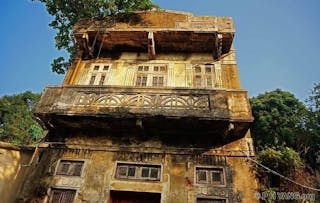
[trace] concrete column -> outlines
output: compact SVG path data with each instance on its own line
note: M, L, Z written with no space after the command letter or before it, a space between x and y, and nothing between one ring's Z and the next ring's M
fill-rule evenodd
M175 83L173 82L175 82L174 79L175 81L174 74L174 63L170 62L168 65L168 75L167 82L167 86L172 87L173 87Z
M219 63L215 64L214 63L215 71L215 82L214 86L217 88L221 88L222 87L222 83L221 70L221 64Z
M186 81L185 86L188 87L192 87L193 85L193 77L192 64L186 64Z

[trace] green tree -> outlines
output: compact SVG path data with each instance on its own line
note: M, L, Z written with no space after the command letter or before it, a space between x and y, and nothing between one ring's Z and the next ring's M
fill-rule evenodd
M259 162L277 172L301 183L310 186L314 185L318 181L313 177L314 170L318 163L319 151L319 110L320 86L316 85L308 100L308 107L297 99L293 94L279 89L261 94L256 97L250 99L253 115L255 119L252 129L252 136L257 148L257 158ZM304 188L295 185L263 168L258 167L257 171L263 190L281 189L290 191L292 189L303 192Z
M25 145L34 144L39 138L43 130L39 124L35 120L33 115L34 109L37 103L40 98L40 94L35 94L29 91L23 93L15 95L6 96L0 97L0 140L2 141L9 142L14 144Z
M308 108L308 112L307 117L305 121L305 127L306 133L304 138L303 136L301 141L305 144L301 146L301 150L303 153L303 157L314 167L319 167L320 163L320 83L318 83L314 85L314 86L310 96L309 97L306 102L307 102Z
M316 83L314 86L312 91L311 94L307 100L308 104L309 104L309 108L310 108L314 111L319 112L320 110L320 83Z
M49 25L58 31L55 37L55 43L58 50L65 49L70 55L68 61L63 57L59 57L53 60L52 67L52 71L60 74L64 74L70 65L76 57L76 48L72 40L71 33L72 28L78 20L82 18L103 17L109 15L114 15L118 13L131 12L137 10L147 10L157 6L149 0L76 0L32 0L41 2L46 5L47 12L55 18Z
M266 147L279 146L289 146L295 148L296 140L303 132L304 119L306 115L306 109L305 105L301 102L292 94L288 92L277 89L277 90L258 95L257 97L250 99L253 115L255 119L254 124L252 128L252 135L255 142L256 147L260 150Z
M262 164L277 172L286 176L294 176L296 170L303 168L304 164L303 160L301 159L300 154L293 149L288 147L267 147L257 153L257 158L261 164ZM281 183L280 177L273 174L269 171L264 168L258 167L257 170L262 185L267 188L279 188ZM294 179L296 178L291 178Z
M287 147L279 147L278 149L274 147L269 147L260 151L258 157L260 161L264 164L265 164L269 165L267 166L282 173L287 173L296 168L303 166L303 162L298 153L291 148Z

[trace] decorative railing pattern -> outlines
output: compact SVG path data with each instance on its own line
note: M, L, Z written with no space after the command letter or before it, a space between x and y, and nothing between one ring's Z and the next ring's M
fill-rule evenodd
M140 93L134 94L104 93L100 94L92 93L79 92L78 91L74 105L84 106L88 106L111 107L117 107L140 108L148 108L171 109L179 109L202 110L209 110L209 95L202 96L190 95L163 94L152 94Z
M108 114L112 115L119 108L125 108L128 113L135 114L148 114L175 117L195 117L207 119L242 120L251 122L253 120L249 103L246 91L239 90L235 91L228 90L210 89L170 88L155 88L100 86L65 86L61 87L47 87L43 94L36 111L39 114L58 113L67 114L84 114L88 115L103 114Z

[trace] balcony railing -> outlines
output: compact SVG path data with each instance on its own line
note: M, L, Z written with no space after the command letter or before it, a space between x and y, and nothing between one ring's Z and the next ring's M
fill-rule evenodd
M151 50L153 54L149 58L154 58L156 53L179 52L186 52L191 53L195 52L208 53L212 53L215 60L219 59L223 54L227 54L231 48L235 31L232 19L228 17L202 16L194 16L190 13L170 12L134 12L136 13L123 14L113 17L107 17L100 19L83 19L76 23L73 30L73 36L77 45L84 53L83 58L93 58L102 53L109 52L147 52Z
M99 19L82 19L78 21L74 27L73 31L74 33L83 32L81 33L87 32L98 31L125 30L129 29L134 30L141 30L143 29L157 31L165 29L173 31L186 30L219 32L226 33L228 32L233 33L235 32L233 21L231 17L202 16L195 16L190 13L162 12L136 12L134 13L120 14L116 16L109 16Z
M41 115L55 114L60 115L78 115L93 116L100 115L111 116L116 116L118 112L124 112L132 116L161 116L173 118L186 117L197 118L207 120L224 120L232 122L252 122L253 119L246 91L240 90L206 89L174 88L152 88L130 87L100 86L58 86L54 87L47 87L44 92L35 113Z

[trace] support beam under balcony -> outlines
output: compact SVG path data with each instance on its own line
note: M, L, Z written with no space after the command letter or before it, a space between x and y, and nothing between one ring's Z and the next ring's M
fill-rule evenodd
M155 54L156 56L155 49L155 42L153 32L149 32L148 35L148 50L149 58L150 60L155 59Z
M85 55L89 57L93 57L93 48L90 46L89 41L89 37L88 33L84 33L82 36L82 45L83 43L82 47L84 48L83 52L84 50Z
M220 58L222 54L222 48L223 42L222 44L223 36L222 34L216 34L215 40L214 44L215 43L214 47L213 56L214 59L220 59Z

